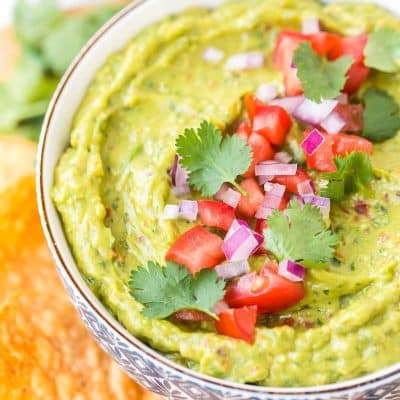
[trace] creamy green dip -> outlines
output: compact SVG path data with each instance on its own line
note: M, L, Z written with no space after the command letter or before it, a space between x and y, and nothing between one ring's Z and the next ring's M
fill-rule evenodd
M197 127L202 120L210 120L224 129L240 116L243 94L254 91L262 83L282 80L282 75L271 66L271 55L277 34L282 27L300 30L301 18L316 14L328 29L351 35L385 25L400 30L400 21L383 10L371 5L337 4L324 7L314 0L242 0L227 4L213 11L195 9L167 19L144 30L121 51L113 55L97 73L75 117L71 134L71 145L62 157L56 170L53 197L62 218L67 236L80 270L92 290L131 333L174 360L202 373L241 382L280 386L319 385L356 377L400 361L400 141L398 137L374 147L373 162L379 173L371 186L332 209L332 225L341 240L335 261L322 270L310 270L306 277L307 297L293 309L268 318L258 327L255 345L215 334L211 325L205 324L189 327L162 320L148 320L140 314L142 306L129 295L127 282L131 269L152 259L162 263L166 251L180 233L188 229L189 224L182 221L165 221L162 216L165 203L178 202L171 193L168 171L175 153L174 140L186 127ZM262 50L266 55L267 62L264 68L243 72L228 72L221 64L215 65L202 61L202 54L209 45L223 49L228 56L241 52ZM373 72L367 84L387 90L400 102L400 75ZM294 127L291 136L293 141L300 134L300 127ZM279 324L289 316L293 326Z

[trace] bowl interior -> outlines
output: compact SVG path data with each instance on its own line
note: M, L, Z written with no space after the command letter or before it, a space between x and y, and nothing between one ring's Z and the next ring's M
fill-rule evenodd
M65 236L60 218L51 200L51 190L53 182L53 173L58 160L68 145L72 119L89 85L97 70L106 60L110 54L124 47L127 42L137 33L147 26L156 22L169 14L180 12L190 6L215 7L227 0L163 0L139 0L133 2L96 34L75 60L63 78L50 105L43 128L39 146L38 160L37 179L39 210L46 237L56 261L61 262L83 294L95 306L97 313L118 331L131 341L166 364L198 378L217 384L221 381L210 377L206 377L172 363L129 334L111 315L87 287L79 273ZM284 388L253 388L257 391L273 393L315 393L339 389L334 384L322 387L288 389ZM368 376L341 384L340 388L371 382L379 377L390 375L399 369L398 365ZM382 0L375 2L390 8L398 13L400 9L400 3L396 0L391 1ZM246 390L249 386L231 383L231 387Z

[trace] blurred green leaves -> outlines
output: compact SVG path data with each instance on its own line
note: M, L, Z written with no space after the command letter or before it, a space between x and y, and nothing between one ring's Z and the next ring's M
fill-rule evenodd
M61 13L56 4L56 0L41 0L34 2L27 0L17 0L14 12L14 25L21 48L21 54L12 76L8 82L0 83L0 132L20 134L33 140L37 140L40 130L42 120L54 91L60 78L79 51L96 31L120 9L116 7L104 6L84 15L74 16L68 16Z

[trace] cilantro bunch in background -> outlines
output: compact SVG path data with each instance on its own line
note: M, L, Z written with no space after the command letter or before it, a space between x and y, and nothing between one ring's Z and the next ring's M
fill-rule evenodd
M41 0L34 2L27 0L17 0L14 12L14 26L21 51L15 70L9 81L0 84L0 132L20 134L32 140L37 140L40 130L43 118L53 93L61 77L75 56L95 32L118 11L119 7L104 6L82 15L64 15L56 5L56 0Z

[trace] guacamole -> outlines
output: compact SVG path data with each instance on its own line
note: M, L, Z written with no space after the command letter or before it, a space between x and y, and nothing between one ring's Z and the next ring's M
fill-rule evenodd
M64 228L79 268L89 287L131 333L175 361L202 373L239 382L273 386L307 386L331 383L360 376L400 361L400 230L400 136L375 146L371 157L377 176L371 185L334 206L331 213L332 228L341 240L334 261L322 269L311 269L307 272L306 297L289 311L270 316L258 326L254 345L216 334L208 323L189 326L168 320L148 319L141 314L142 305L130 295L127 283L132 269L151 260L163 263L166 252L178 236L193 224L180 220L165 220L163 214L165 204L177 201L172 193L168 172L176 154L175 139L186 127L196 127L205 119L224 129L230 126L242 115L242 97L267 82L282 83L282 74L273 67L271 58L277 35L282 28L300 31L303 17L317 16L326 29L348 35L372 30L378 25L400 30L400 21L382 9L366 4L335 4L324 6L314 0L240 0L228 3L214 10L192 9L147 28L133 39L124 50L112 55L96 75L76 115L71 132L71 143L56 168L53 198L64 224ZM222 49L228 57L237 53L260 51L265 54L265 66L244 72L228 71L222 63L206 63L202 55L208 46ZM400 73L388 74L373 71L364 85L384 89L400 102ZM290 133L293 142L303 132L297 124ZM281 323L289 317L294 323Z

